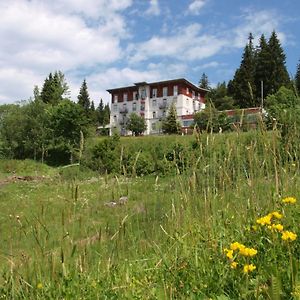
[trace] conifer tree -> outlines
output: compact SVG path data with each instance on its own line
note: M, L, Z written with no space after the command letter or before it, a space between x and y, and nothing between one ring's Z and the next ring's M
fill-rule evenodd
M95 112L95 106L94 101L91 101L91 105L90 108L91 112Z
M41 98L44 103L52 103L53 99L54 90L53 81L53 77L51 72L48 77L45 80L42 89L41 94Z
M99 104L97 108L97 120L100 126L101 124L103 127L104 123L104 106L102 98L101 97Z
M53 105L57 105L61 100L66 99L66 98L69 94L69 88L65 80L64 74L60 71L56 71L53 76L51 72L48 77L45 79L44 84L42 88L41 95L40 94L41 100L45 103L49 103Z
M257 50L255 69L255 78L256 94L256 98L266 97L277 92L282 85L288 87L290 83L289 75L288 74L285 63L285 55L280 43L274 30L268 42L268 44L263 34L262 37L261 35L259 46ZM260 94L262 89L263 94L264 95Z
M203 73L200 79L199 83L199 87L204 89L208 89L210 88L209 85L208 76L204 73Z
M230 93L231 91L236 105L242 108L255 106L257 104L254 100L254 92L255 87L254 82L254 72L255 68L254 61L254 50L252 41L253 37L250 32L249 38L249 42L245 47L243 52L242 59L239 69L236 70L234 77L230 84L231 84Z
M105 125L110 123L110 108L108 104L107 103L104 107L104 111L103 124Z
M286 66L286 56L275 31L273 31L269 40L268 45L270 60L270 69L269 73L270 85L270 91L266 94L272 94L277 92L282 86L289 87L290 83L290 78Z
M180 128L181 128L180 124L177 120L177 115L176 108L174 104L172 104L169 109L169 110L168 114L166 118L162 123L162 129L164 133L171 134L179 134L180 132Z
M86 81L85 78L81 86L78 97L78 103L84 110L86 114L86 116L89 116L90 106L91 104Z
M259 44L256 50L255 71L255 77L256 95L256 99L261 98L264 94L265 96L270 89L269 74L268 66L269 64L269 55L268 45L265 37L264 34L262 34L259 41ZM261 94L261 90L263 94L262 96ZM260 88L263 87L263 90Z

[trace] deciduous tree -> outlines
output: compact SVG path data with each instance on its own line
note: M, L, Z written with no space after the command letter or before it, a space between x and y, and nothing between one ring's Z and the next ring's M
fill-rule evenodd
M141 135L147 128L145 120L143 117L139 116L135 113L131 113L129 117L126 125L126 129L131 131L137 136Z

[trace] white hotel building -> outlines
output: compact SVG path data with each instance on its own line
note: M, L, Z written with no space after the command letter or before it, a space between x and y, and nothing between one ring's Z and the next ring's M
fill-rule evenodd
M172 80L149 83L145 82L136 83L132 86L111 89L107 90L111 95L110 131L117 129L123 135L127 135L131 133L126 130L126 123L130 114L133 112L145 118L147 126L147 131L143 134L156 134L161 132L161 120L167 115L170 104L174 102L177 112L178 120L181 122L183 130L188 129L193 120L193 114L205 108L205 94L209 91L198 87L185 79L181 78Z

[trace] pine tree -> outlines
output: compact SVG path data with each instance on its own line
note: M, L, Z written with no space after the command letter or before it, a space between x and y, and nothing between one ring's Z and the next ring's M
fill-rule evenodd
M84 110L87 116L89 116L90 105L90 99L87 86L87 85L85 78L81 86L78 97L78 103Z
M242 59L239 69L236 70L234 77L230 84L231 84L230 92L231 92L237 106L242 108L255 106L257 104L254 100L254 92L255 87L254 82L254 73L255 69L254 58L254 50L252 41L253 37L250 32L249 38L249 42L245 47L243 52Z
M266 97L277 92L282 85L287 87L290 85L290 81L288 73L286 68L285 61L285 55L275 32L274 30L268 42L268 44L263 34L260 40L259 47L257 50L255 70L255 78L256 94L256 98ZM263 95L261 95L261 87L263 87Z
M91 104L90 108L91 112L95 112L95 108L94 101L91 101Z
M68 96L69 94L69 88L65 80L64 74L60 71L56 71L53 76L51 72L48 77L45 79L44 84L42 88L41 95L40 94L41 100L45 103L49 103L53 105L57 105L61 100L66 99L64 96Z
M295 86L297 90L298 94L299 97L300 95L300 60L297 66L297 69L295 77Z
M173 103L170 107L168 114L166 118L162 123L162 129L164 133L171 134L179 134L180 132L181 127L179 122L177 120L177 115L176 108L174 104Z
M110 123L110 109L108 104L107 103L104 107L104 111L103 124L105 125Z
M204 73L203 73L199 82L199 87L204 89L208 89L210 88L209 85L208 76Z
M42 89L41 94L41 98L44 103L52 103L53 99L54 90L53 81L53 77L51 72L48 77L45 80Z
M270 90L268 91L266 96L269 94L273 94L277 92L282 86L289 87L290 83L290 78L286 66L286 57L280 43L279 39L278 39L275 31L273 31L269 40L268 45L270 60L269 78L270 82Z
M270 55L267 42L265 36L262 34L259 41L259 45L256 50L255 71L255 81L256 91L255 98L260 100L262 96L267 95L267 91L271 90L270 89L269 74L269 59L270 61L269 55ZM263 90L260 88L263 87Z
M101 124L103 127L104 123L104 106L102 98L101 97L100 102L97 108L97 120L100 126Z

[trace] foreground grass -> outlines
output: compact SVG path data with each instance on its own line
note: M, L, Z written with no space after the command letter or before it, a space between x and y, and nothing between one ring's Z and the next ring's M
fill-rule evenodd
M1 223L1 295L3 299L214 299L297 299L300 288L298 276L299 264L299 239L290 242L282 241L280 233L268 231L267 227L258 227L255 220L271 212L278 211L284 216L281 221L285 229L299 234L298 224L300 220L298 204L282 204L282 198L290 195L299 199L299 162L295 160L288 162L283 159L278 136L258 132L247 136L239 134L198 137L198 155L193 168L183 174L169 175L163 177L149 176L143 178L99 177L94 173L47 168L27 162L17 170L18 163L8 161L0 163L0 173L6 178L18 172L23 175L46 174L45 178L37 180L8 182L0 187ZM240 265L235 269L231 269L231 262L223 251L235 240L259 251L255 257L245 259L236 253L234 259ZM116 199L127 194L129 199L128 204L109 207L104 204ZM253 272L245 273L242 266L251 263L257 267ZM16 164L8 170L7 164ZM143 147L147 147L147 141L143 140Z

